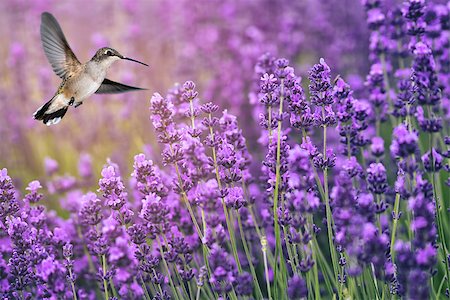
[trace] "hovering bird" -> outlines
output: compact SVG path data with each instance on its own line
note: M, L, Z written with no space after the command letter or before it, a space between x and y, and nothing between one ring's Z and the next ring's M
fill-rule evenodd
M54 96L34 113L33 117L37 120L42 120L45 125L51 125L59 123L66 113L70 106L77 107L81 105L85 99L95 93L99 94L118 93L140 90L144 89L123 84L105 78L107 70L115 61L123 59L132 61L147 66L147 64L121 55L117 50L107 47L102 48L97 51L90 61L83 63L79 61L71 49L64 35L62 30L54 16L46 11L41 16L41 24L40 31L42 44L47 58L52 66L53 71L63 80Z

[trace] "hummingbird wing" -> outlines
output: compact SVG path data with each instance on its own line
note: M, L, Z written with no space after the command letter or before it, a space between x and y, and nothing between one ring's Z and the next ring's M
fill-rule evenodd
M144 90L146 89L130 86L116 82L113 81L106 78L105 78L98 90L94 93L99 94L112 94L128 92L131 91Z
M81 64L71 49L64 35L62 30L54 16L47 12L41 14L41 24L40 31L42 44L47 58L56 74L63 79L76 70L81 66Z

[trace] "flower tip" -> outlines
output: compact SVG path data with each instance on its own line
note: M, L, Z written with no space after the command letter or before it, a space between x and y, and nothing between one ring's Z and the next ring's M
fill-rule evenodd
M430 47L426 44L422 42L419 42L415 44L413 53L416 55L427 55L432 53Z

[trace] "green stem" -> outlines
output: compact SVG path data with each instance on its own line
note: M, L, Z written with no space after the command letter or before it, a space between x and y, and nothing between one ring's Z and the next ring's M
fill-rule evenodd
M224 214L226 218L226 224L230 237L230 241L234 259L238 268L239 274L243 271L238 257L237 250L236 242L234 234L234 227L230 220L230 217L226 206L224 197L221 197L221 201ZM219 171L219 167L217 161L216 149L214 145L213 147L211 147L212 151L213 161L216 179L218 186L219 190L223 189L222 188L222 183L220 177ZM215 135L212 126L209 126L209 130L212 142L215 140ZM212 121L212 116L210 112L208 116L211 125Z
M393 264L395 260L395 258L394 247L396 235L396 231L398 222L399 214L400 199L400 195L401 194L397 193L396 194L394 205L394 212L393 227L392 231L390 247L390 251L392 262Z
M104 253L101 257L102 261L103 277L103 284L104 290L105 300L109 300L108 284L106 278L105 280L107 270L106 259L106 257Z
M274 227L276 243L275 248L275 262L274 277L278 277L278 257L280 257L280 269L283 285L282 289L286 286L285 273L286 268L282 249L280 229L278 221L278 212L279 190L280 183L281 155L281 134L283 105L284 97L283 92L284 82L282 78L280 85L280 95L279 116L277 134L276 162L276 178L273 198L274 208L273 206L274 222ZM277 288L276 281L274 281L274 286L276 290ZM277 294L278 290L274 293ZM283 293L283 290L279 291Z
M169 283L171 287L173 295L174 295L175 299L180 299L178 293L178 292L173 282L171 274L169 268L165 259L164 256L160 239L160 237L155 238L157 239L161 257L163 264L167 273L168 279L169 279Z
M77 294L75 288L74 283L72 279L72 272L71 268L68 268L70 278L70 282L73 295L73 299L76 300L77 300Z
M236 242L236 238L234 232L234 226L231 225L234 224L232 214L229 213L224 201L223 202L224 208L227 225L229 232L231 243L232 250L235 261L237 265L238 271L240 273L242 273L242 268L238 255L237 247Z
M271 127L272 119L272 108L270 105L268 108L268 123L269 139L269 145L272 141L272 135L273 137L272 130L272 125Z
M339 274L337 262L336 252L333 241L332 222L332 214L329 200L328 181L328 170L326 167L323 171L324 181L324 191L326 210L327 229L328 233L328 240L330 249L330 253L332 260L333 269L336 283L338 282L338 272ZM324 126L323 133L324 144L323 155L323 159L326 160L326 147L327 135L326 126ZM324 115L324 110L322 107L322 112Z
M255 287L258 295L260 299L264 298L262 293L256 273L255 269L253 265L251 254L248 248L247 242L245 236L245 232L244 232L239 212L237 212L237 216L240 234L242 242L243 247L247 258Z
M142 277L142 275L138 276L140 277L141 285L144 291L145 297L148 300L152 299L151 298L147 288L147 286L144 281Z
M196 299L197 300L201 299L200 298L201 290L201 286L197 286Z
M269 272L267 258L267 253L266 255L267 249L267 240L265 236L264 235L261 239L261 248L263 255L264 266L266 283L267 287L267 291L269 299L270 300L272 299L271 288L269 276Z

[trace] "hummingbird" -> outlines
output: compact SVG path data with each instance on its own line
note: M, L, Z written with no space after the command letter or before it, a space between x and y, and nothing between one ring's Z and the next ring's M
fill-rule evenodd
M129 60L147 66L145 63L121 55L117 50L107 47L100 48L90 60L85 63L81 63L74 54L69 45L59 24L54 16L48 12L44 12L41 16L40 36L44 51L47 58L51 65L53 70L62 80L61 84L53 97L47 102L36 110L32 117L37 120L41 120L48 126L59 123L66 113L70 106L79 107L83 102L87 98L93 94L110 94L141 90L146 90L141 88L130 86L107 79L106 76L107 71L112 64L119 60Z

